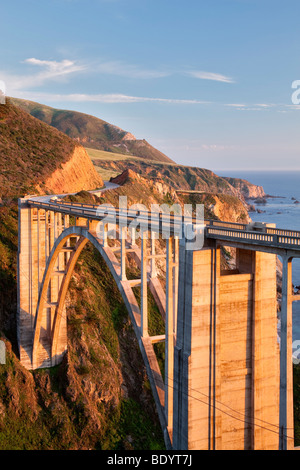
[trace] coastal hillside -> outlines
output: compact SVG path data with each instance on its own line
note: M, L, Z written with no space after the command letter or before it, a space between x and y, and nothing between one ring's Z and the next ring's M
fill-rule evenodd
M172 160L161 152L153 147L145 140L136 139L134 135L96 117L75 111L57 109L34 102L20 99L12 98L14 104L38 119L59 130L86 147L113 152L121 154L136 156L144 159L153 161L172 162Z
M39 103L15 98L11 98L12 103L36 118L59 130L84 146L88 153L100 176L106 180L116 176L128 168L150 179L162 179L176 190L192 190L228 194L242 198L250 198L261 197L265 196L263 188L247 181L235 178L220 177L211 171L203 168L179 165L144 140L137 140L132 134L93 116L73 111L56 109Z
M151 209L151 204L168 204L171 206L176 203L182 207L182 214L184 204L191 204L195 210L196 204L204 204L204 217L219 220L231 222L247 223L251 222L245 203L235 196L227 194L215 193L211 190L200 194L188 193L187 194L179 192L165 182L164 178L151 180L137 173L132 170L128 169L111 181L119 185L115 190L104 192L101 201L108 202L116 206L118 204L119 196L127 196L128 205L139 204L143 204L149 209ZM68 200L72 200L73 196L69 196ZM86 199L81 202L88 202Z
M6 104L0 106L0 168L0 198L19 197L30 192L47 193L73 192L82 189L95 189L103 186L102 178L96 171L87 153L84 148L61 132L35 118L16 106L8 98Z
M127 157L87 148L87 151L97 170L106 179L113 178L127 169L129 169L145 177L150 180L162 180L174 189L178 191L197 191L228 194L242 199L246 199L254 197L263 197L265 194L263 188L245 180L233 178L227 178L219 176L210 170L202 168L180 165L173 163L165 163L148 161L138 158Z

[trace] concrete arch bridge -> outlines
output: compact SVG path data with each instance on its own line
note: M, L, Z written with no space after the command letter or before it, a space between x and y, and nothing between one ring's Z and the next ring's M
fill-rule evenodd
M300 257L300 233L264 225L247 225L208 220L201 227L192 219L188 221L176 216L165 218L163 214L150 215L123 209L112 212L87 204L74 203L70 204L36 197L19 199L18 302L18 338L21 363L28 369L54 366L60 362L67 349L67 330L65 308L65 298L76 261L87 243L92 243L105 260L121 293L129 314L146 367L167 448L177 450L208 449L294 449L292 357L292 302L300 299L292 290L292 259ZM148 327L147 296L150 290L165 321L165 334L150 337ZM282 256L283 267L280 346L277 335L276 255ZM225 271L221 270L220 251L225 245L236 249L236 268ZM161 375L153 345L158 342L165 342L165 377ZM127 279L126 266L129 255L140 269L140 278L131 280ZM163 259L166 269L166 288L163 287L157 275L157 261ZM113 221L117 226L118 235L114 244L107 238ZM200 237L203 246L188 240L186 226L192 227L195 238ZM158 239L164 236L165 250L158 250ZM141 301L137 301L133 289L140 285ZM143 235L138 242L134 222Z

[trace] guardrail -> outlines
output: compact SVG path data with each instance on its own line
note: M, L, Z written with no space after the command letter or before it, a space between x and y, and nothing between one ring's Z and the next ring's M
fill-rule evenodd
M142 221L147 221L152 224L158 223L157 230L164 230L164 223L170 223L172 231L178 230L184 225L197 223L195 218L181 215L162 213L155 213L143 210L121 209L117 209L107 205L97 205L81 203L70 203L62 201L49 202L45 202L34 200L27 200L28 204L33 207L65 213L79 217L83 217L101 221L105 216L110 216L120 221L124 219L134 219L138 218ZM221 221L209 219L204 221L205 231L205 236L209 238L232 241L244 242L281 248L287 248L300 249L300 231L287 230L270 227L256 227L249 224L245 224Z
M48 206L54 210L58 210L62 209L60 206L68 207L72 212L74 207L78 207L84 209L88 209L99 212L101 208L108 211L111 209L111 206L103 204L99 205L95 205L86 203L72 202L73 203L62 201L44 202L31 200L27 200L29 204L36 207L41 206L45 207ZM244 224L232 222L221 221L210 219L205 219L204 222L205 225L214 225L243 230L245 230L248 224ZM195 223L197 222L196 218L181 215L162 213L156 213L159 214L163 214L163 217L168 217L179 222L186 223ZM144 214L148 217L151 212L143 210L136 210L128 209L127 213L129 217L135 217L140 216ZM124 209L115 209L116 213L124 212ZM88 214L83 212L86 216Z
M278 247L279 248L291 248L295 249L300 248L300 237L290 236L284 236L273 233L274 234L251 231L228 230L228 229L220 227L210 228L212 227L206 227L206 236L209 238L214 238L235 241L243 241L261 245Z

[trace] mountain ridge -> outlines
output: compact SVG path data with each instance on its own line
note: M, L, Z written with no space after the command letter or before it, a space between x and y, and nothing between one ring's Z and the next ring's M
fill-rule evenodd
M103 150L122 154L135 156L155 161L172 162L174 161L148 143L145 139L136 139L134 135L124 130L97 117L76 111L58 109L28 100L24 100L17 98L10 98L12 103L38 119L59 130L84 146L99 150Z

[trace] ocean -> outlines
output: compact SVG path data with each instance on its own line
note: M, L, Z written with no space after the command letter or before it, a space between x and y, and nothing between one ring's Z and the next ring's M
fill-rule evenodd
M252 183L263 187L266 194L277 197L271 198L267 198L267 204L256 204L255 207L261 211L261 213L255 212L250 212L249 214L252 220L255 221L275 223L277 228L283 228L296 230L300 230L300 204L294 203L300 200L300 171L289 172L287 171L266 171L262 172L241 170L237 171L220 172L216 174L220 176L228 176L245 179ZM293 302L293 341L300 341L300 302ZM294 259L292 265L292 270L293 284L300 287L300 259Z

